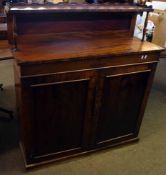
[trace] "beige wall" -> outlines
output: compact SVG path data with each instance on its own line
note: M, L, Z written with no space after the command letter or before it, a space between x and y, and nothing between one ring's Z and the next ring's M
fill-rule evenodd
M149 16L149 19L153 21L156 27L154 33L153 37L153 41L152 42L163 47L165 47L166 45L166 11L159 11L159 13L156 12Z

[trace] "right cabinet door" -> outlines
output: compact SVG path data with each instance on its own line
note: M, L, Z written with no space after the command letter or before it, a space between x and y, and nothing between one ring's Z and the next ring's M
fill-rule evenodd
M100 92L99 96L101 96L100 101L97 124L96 125L96 136L95 141L97 145L112 143L120 142L133 138L137 136L142 117L143 113L140 112L144 110L143 104L145 106L147 94L151 85L153 74L153 70L147 66L136 66L138 67L122 68L119 72L118 69L114 69L103 71L100 81Z

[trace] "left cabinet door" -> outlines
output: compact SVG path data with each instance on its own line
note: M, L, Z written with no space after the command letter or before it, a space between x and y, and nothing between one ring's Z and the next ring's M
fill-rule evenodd
M48 158L52 156L56 158L66 156L80 152L88 145L90 128L91 112L94 95L95 84L96 84L95 72L89 71L84 72L61 73L45 76L41 76L22 79L22 103L21 122L23 143L26 151L26 156L29 161L42 158Z

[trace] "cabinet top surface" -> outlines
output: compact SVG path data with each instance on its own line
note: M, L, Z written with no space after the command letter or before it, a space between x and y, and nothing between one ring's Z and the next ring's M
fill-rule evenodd
M124 55L138 53L160 51L164 49L152 43L146 42L142 42L138 39L127 36L122 35L117 31L114 33L105 32L101 33L93 33L89 32L85 33L72 33L48 35L41 35L43 36L38 35L34 36L35 35L21 36L19 37L17 42L18 50L13 53L16 60L19 64L35 63L39 63L51 61L73 60L82 59L99 58L112 56L119 55Z
M41 13L45 12L47 13L66 12L137 12L137 13L145 11L153 11L153 9L148 7L144 7L133 4L125 3L107 3L97 4L79 3L60 3L58 4L46 4L42 5L36 4L32 5L24 4L20 5L18 4L10 6L8 10L6 10L10 12L8 13Z

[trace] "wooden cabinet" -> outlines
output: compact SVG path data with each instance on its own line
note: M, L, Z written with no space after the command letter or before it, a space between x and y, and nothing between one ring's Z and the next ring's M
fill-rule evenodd
M100 63L101 67L93 67L95 64L89 69L79 69L83 62L78 60L77 66L72 70L68 71L44 74L38 74L31 76L26 76L24 75L21 81L21 86L16 86L20 94L21 91L21 115L20 119L22 124L21 127L21 132L23 136L22 141L23 139L22 145L26 155L27 166L34 164L39 164L48 160L57 160L82 154L124 143L138 140L138 134L144 111L145 105L152 81L153 76L157 61L157 56L153 56L153 60L149 55L149 62L145 62L129 64L129 62L133 62L140 59L140 55L132 55L132 59L126 60L126 63L120 64L119 60L123 60L123 57L118 56L116 62L113 57L108 65L104 66L105 60L103 59ZM21 67L20 73L27 69L26 65ZM32 66L32 73L34 65L30 65L28 74L30 74ZM18 67L16 64L16 77L18 77ZM55 63L55 67L60 67L59 63ZM49 72L49 66L45 67ZM35 66L37 68L40 64ZM87 64L84 65L86 68Z
M147 42L142 42L132 36L137 13L148 12L152 10L151 8L127 4L102 4L98 5L78 4L62 4L50 6L39 5L15 5L9 9L8 17L9 39L15 49L14 53L15 63L15 74L20 133L20 144L24 154L26 167L30 167L87 153L92 152L109 147L138 140L138 134L152 82L155 70L162 48Z

